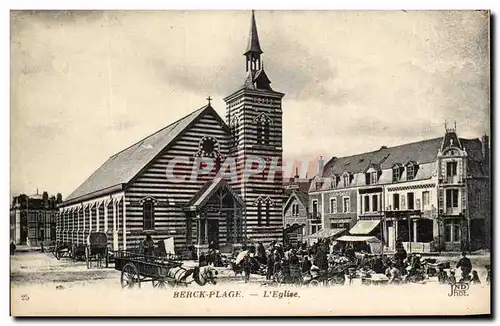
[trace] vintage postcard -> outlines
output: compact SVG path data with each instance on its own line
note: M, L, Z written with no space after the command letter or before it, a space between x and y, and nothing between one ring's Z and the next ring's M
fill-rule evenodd
M129 10L14 10L10 12L11 179L10 192L10 295L12 316L336 316L491 315L490 258L492 231L490 141L490 14L488 10L301 11L271 10L211 11Z

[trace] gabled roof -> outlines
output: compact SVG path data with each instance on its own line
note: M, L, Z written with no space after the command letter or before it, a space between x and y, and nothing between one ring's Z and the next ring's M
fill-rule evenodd
M294 189L288 198L284 206L283 206L285 210L286 208L294 198L307 210L308 210L309 198L309 196L307 192L296 189Z
M89 196L94 193L102 194L118 190L120 185L122 186L128 183L137 175L158 155L202 115L207 112L212 112L221 123L224 128L229 128L209 104L178 120L125 149L112 156L75 190L66 198L65 203L67 204Z
M227 189L229 193L233 196L241 207L245 207L244 201L237 195L226 181L222 177L218 177L214 179L206 182L200 189L189 201L185 206L188 207L201 207L205 205L207 201L211 198L216 191L222 188Z

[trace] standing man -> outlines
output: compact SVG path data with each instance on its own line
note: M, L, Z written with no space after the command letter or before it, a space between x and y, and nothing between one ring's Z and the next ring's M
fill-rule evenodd
M464 250L462 253L462 258L461 258L456 266L456 268L461 268L462 274L461 281L468 281L470 277L470 273L472 269L472 265L470 260L467 256L466 258L466 253Z
M244 275L245 284L246 283L248 283L250 276L251 267L250 264L250 259L249 255L246 255L243 259L242 264Z
M266 264L267 262L267 267L266 280L271 280L273 276L274 268L274 261L272 252L271 252L267 255Z
M154 249L154 243L152 239L151 235L147 235L144 241L143 240L143 245L144 255L151 256L153 255Z
M14 255L15 253L16 247L15 243L11 240L10 245L10 255Z

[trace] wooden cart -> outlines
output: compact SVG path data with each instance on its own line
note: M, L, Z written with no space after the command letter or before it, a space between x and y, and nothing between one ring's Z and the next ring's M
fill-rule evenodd
M144 255L127 251L114 251L115 269L121 271L121 276L120 281L122 288L140 288L142 283L147 282L151 282L154 288L166 288L168 285L173 287L178 286L186 286L194 281L199 285L216 284L217 272L214 268L209 266L186 268L182 266L182 262L178 261L170 260L164 258Z
M92 266L92 262L95 262L97 267L102 267L102 261L104 260L106 269L108 266L109 259L108 254L108 248L107 241L108 241L106 233L102 232L92 232L87 238L87 245L85 248L85 255L87 266L90 269Z

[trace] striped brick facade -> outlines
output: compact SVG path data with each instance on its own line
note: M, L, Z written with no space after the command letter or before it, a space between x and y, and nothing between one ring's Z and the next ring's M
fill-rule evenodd
M283 232L282 204L283 192L282 165L282 114L281 99L284 94L265 90L252 90L242 89L225 99L227 107L226 116L230 126L236 130L236 143L232 151L237 163L238 176L245 176L236 183L231 184L241 195L245 202L246 208L246 230L248 238L255 241L261 241L267 243L273 240L281 241ZM258 119L264 116L269 122L269 141L265 144L259 144L257 137ZM257 157L265 160L265 166L262 173L254 174L248 168L252 159ZM261 218L259 219L258 209L259 201L261 206ZM247 164L246 175L242 175L245 164ZM269 214L267 211L269 201Z
M273 91L269 86L270 82L260 64L260 49L253 13L249 49L246 55L247 80L240 89L225 99L227 107L226 124L209 104L138 142L111 157L61 204L57 224L57 240L73 244L84 244L90 232L105 232L108 236L108 244L112 250L137 248L146 235L151 235L155 242L172 236L177 249L191 244L206 246L208 241L214 240L221 246L244 242L245 238L266 243L282 240L282 113L281 100L284 94ZM209 158L214 162L219 157L223 173L228 162L235 161L238 179L234 179L231 175L217 175L217 167L199 174L200 157ZM265 161L265 169L257 174L252 173L249 162L257 157ZM153 227L145 225L146 207L145 203L152 205ZM214 142L214 148L208 152L203 143L207 138ZM172 173L178 180L171 179Z

